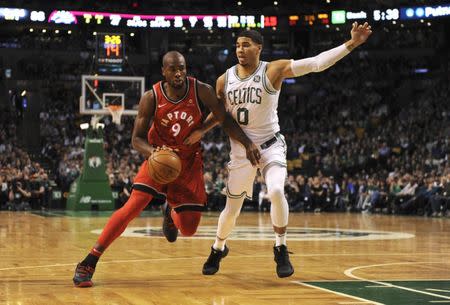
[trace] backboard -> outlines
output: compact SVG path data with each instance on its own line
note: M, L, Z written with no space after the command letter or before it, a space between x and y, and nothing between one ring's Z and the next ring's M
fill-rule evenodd
M137 116L139 100L145 91L145 77L139 77L118 76L96 75L82 75L80 106L79 110L81 114L94 115L111 115L107 107L110 105L122 106L124 109L122 115Z

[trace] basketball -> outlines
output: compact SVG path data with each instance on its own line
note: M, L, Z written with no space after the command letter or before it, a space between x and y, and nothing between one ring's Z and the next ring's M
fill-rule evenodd
M166 150L155 151L149 158L148 163L148 168L150 176L154 181L160 184L167 184L176 180L180 173L182 167L181 160L175 152Z

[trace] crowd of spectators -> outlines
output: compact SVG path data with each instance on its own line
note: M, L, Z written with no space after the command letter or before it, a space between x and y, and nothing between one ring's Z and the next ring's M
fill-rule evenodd
M0 209L4 209L14 211L21 211L25 210L46 208L52 187L47 173L40 163L32 160L27 152L19 147L17 137L17 113L9 109L9 107L0 107Z
M344 211L372 213L418 214L432 216L449 216L450 154L450 109L448 105L448 61L426 55L407 57L396 55L373 58L366 52L358 52L326 71L296 79L296 84L285 84L280 98L278 111L280 119L281 132L285 134L288 145L288 177L285 188L291 210L317 212ZM41 106L41 157L49 166L48 173L63 192L68 192L70 185L81 172L85 134L78 126L89 119L77 114L79 86L52 86L46 89L47 103ZM31 187L33 177L37 177L43 187L44 200L50 190L47 172L16 145L14 115L2 110L0 152L2 188L1 202L4 208L11 208L11 190L14 186L25 199L40 196L42 188ZM133 117L122 117L122 125L114 125L107 116L103 121L105 125L105 154L107 162L107 173L112 187L119 195L119 205L123 204L129 195L133 179L143 158L131 146L131 131L133 127ZM219 127L203 137L202 144L204 154L205 184L208 195L208 210L221 210L225 203L224 187L226 183L229 146L227 138ZM203 54L193 52L187 55L190 74L213 85L217 76L224 72L227 61L224 53L214 54L214 60L205 65ZM427 48L440 44L442 39L425 28L396 44L396 48L422 47ZM268 210L270 205L263 179L258 175L254 185L253 200L246 201L244 208L262 211ZM44 201L21 200L33 203L22 204L21 208L46 206ZM313 42L322 40L319 34L313 41L311 49L320 51L328 47ZM417 47L412 40L414 35L426 36ZM368 48L376 50L380 45L375 38ZM327 42L341 39L340 33L334 33L333 39L323 38ZM78 78L82 71L74 68L73 77ZM15 180L28 187L21 192ZM58 72L50 71L58 80ZM150 79L157 80L153 74Z

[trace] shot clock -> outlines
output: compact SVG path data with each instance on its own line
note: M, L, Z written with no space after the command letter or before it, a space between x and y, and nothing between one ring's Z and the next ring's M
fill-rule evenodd
M97 46L96 50L97 58L97 65L122 65L124 61L125 42L124 38L124 34L110 33L97 33Z

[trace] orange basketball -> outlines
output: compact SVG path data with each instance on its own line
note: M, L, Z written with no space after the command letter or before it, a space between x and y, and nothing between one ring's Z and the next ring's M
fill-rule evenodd
M182 165L181 160L175 152L166 150L159 150L161 151L156 151L149 157L148 162L148 168L150 177L156 182L160 184L167 184L177 179L181 171Z

